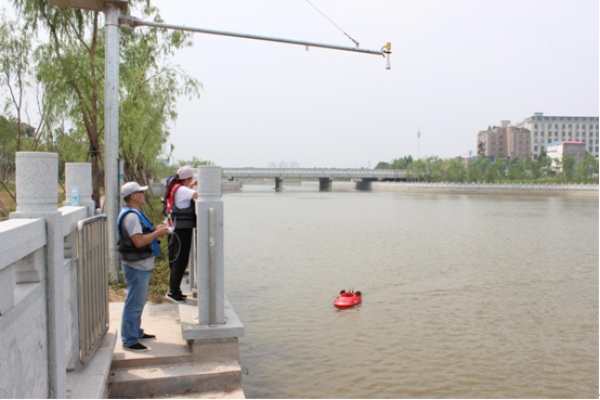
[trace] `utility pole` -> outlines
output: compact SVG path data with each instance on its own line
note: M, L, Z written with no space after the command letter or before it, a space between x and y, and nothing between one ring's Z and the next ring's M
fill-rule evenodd
M420 128L418 128L417 136L418 140L418 151L417 160L421 159L420 158L420 138L421 134L420 132Z

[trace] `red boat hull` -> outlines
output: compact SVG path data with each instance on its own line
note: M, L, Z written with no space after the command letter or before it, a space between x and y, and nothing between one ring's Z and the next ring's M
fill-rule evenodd
M341 293L335 300L333 304L337 309L343 309L353 307L361 303L362 299L362 294L357 294L353 292L347 293Z

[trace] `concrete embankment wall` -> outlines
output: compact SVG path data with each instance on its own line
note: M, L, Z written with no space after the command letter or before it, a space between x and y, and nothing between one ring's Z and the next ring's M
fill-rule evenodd
M493 184L465 183L459 184L455 183L393 182L371 182L371 191L401 192L406 193L434 193L457 194L505 194L534 195L587 196L598 197L599 191L598 185L575 184L552 185L538 184ZM334 181L332 184L332 190L350 191L356 189L356 182L344 182ZM318 187L318 182L307 181L302 183L303 186L314 187Z

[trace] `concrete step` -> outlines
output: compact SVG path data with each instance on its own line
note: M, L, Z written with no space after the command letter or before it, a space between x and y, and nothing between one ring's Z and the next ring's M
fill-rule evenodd
M244 398L243 392L241 388L241 369L238 361L216 363L193 363L161 364L153 367L127 368L112 368L108 383L108 398L147 398L178 397L192 395L196 398L211 398L211 394L225 394L230 393L235 396L240 395L242 396L229 398Z
M242 389L236 389L231 391L226 392L220 391L200 393L193 393L181 394L177 395L177 399L246 399L245 395ZM164 397L167 398L172 399L172 397Z
M87 363L76 370L72 371L67 371L67 399L99 399L106 398L107 394L107 382L111 366L111 361L117 339L117 331L114 329L107 332L94 353Z

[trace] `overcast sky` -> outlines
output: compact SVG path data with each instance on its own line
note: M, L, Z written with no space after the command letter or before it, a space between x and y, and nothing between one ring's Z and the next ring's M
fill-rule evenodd
M190 102L182 99L178 105L179 119L172 129L175 159L191 159L192 155L224 167L266 167L269 162L298 162L301 167L367 167L407 155L451 157L475 154L477 132L506 119L516 123L540 111L547 115L599 116L599 15L598 0L311 0L337 27L304 0L153 0L166 23L348 46L355 46L338 27L360 43L361 48L379 50L387 41L392 42L391 70L385 70L385 58L378 56L281 44L195 33L193 48L179 52L174 62L201 81L204 87L200 100Z
M599 116L599 1L595 0L309 0L158 0L152 0L166 23L171 24L348 46L355 45L341 30L360 43L360 48L378 50L388 41L392 43L391 70L385 70L385 59L379 56L283 44L195 33L193 47L178 52L173 62L204 84L200 100L179 99L179 118L172 128L171 142L175 147L175 160L189 160L194 156L223 167L267 167L270 162L299 163L301 167L373 167L380 161L389 161L409 155L416 157L438 156L444 158L475 154L477 132L506 119L516 123L540 111L546 115ZM310 5L313 4L337 25L333 24Z

